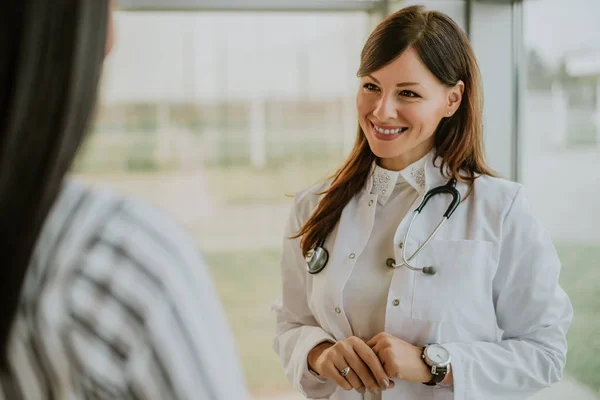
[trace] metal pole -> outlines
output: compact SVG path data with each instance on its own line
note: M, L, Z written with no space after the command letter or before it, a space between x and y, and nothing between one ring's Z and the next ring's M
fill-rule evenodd
M382 19L386 18L390 13L390 0L380 0L378 6L382 15Z
M525 70L523 40L524 42L523 31L523 5L521 0L514 0L512 3L512 37L513 59L513 156L512 165L513 174L512 179L516 181L522 180L521 167L521 151L524 144L522 132L523 111L521 106L524 94L524 86L523 71Z
M300 11L309 12L347 12L370 11L379 7L388 0L120 0L119 9L123 11L243 11L250 12L254 11L261 12L271 11L278 12L296 12Z
M465 7L465 32L467 36L470 40L471 38L471 28L472 10L473 0L466 0Z

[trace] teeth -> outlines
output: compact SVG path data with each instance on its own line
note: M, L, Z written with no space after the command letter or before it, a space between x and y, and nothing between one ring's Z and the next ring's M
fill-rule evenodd
M392 134L396 134L399 133L404 130L404 128L388 129L384 129L377 126L373 125L375 129L376 130L380 133L388 135Z

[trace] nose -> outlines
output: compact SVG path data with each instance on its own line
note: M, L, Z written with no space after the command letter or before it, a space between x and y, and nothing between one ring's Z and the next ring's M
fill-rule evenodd
M373 114L378 120L383 122L386 121L396 119L398 115L395 102L388 96L381 96L377 103Z

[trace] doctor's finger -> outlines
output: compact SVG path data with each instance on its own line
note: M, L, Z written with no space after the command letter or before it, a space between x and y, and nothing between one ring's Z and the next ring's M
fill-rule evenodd
M370 348L375 354L375 355L379 357L379 353L382 348L382 345L380 343L376 343L376 344L370 346Z
M342 376L340 371L344 369L347 366L341 357L336 357L336 360L327 363L322 373L323 376L335 382L339 386L343 389L347 391L352 390L352 386L345 377Z
M379 384L376 378L372 373L370 369L367 365L353 349L348 352L344 354L345 359L348 364L356 374L360 380L362 384L368 390L372 392L381 389L386 389L383 385Z
M369 370L369 367L355 354L351 355L349 354L344 355L346 362L350 366L351 370L347 377L348 381L357 389L361 388L365 388L371 392L379 389L377 382Z
M349 382L352 387L358 391L365 389L365 385L359 377L352 365L345 360L336 365L336 368L340 371L344 369L347 365L350 369L349 373L344 378Z
M390 384L390 379L385 370L380 360L374 350L364 343L358 343L354 348L357 354L368 367L370 371L378 383L378 385L385 389L389 388Z

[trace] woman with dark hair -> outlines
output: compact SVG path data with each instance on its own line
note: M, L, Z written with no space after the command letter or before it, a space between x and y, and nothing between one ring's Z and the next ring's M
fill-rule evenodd
M529 211L521 185L496 177L483 158L482 91L477 61L465 33L446 15L416 6L406 8L386 18L369 37L362 52L359 72L360 86L357 96L358 133L353 152L332 178L296 195L285 234L282 258L283 296L275 308L277 315L275 348L293 385L309 398L360 399L487 399L523 399L561 379L566 360L566 333L572 318L571 302L559 285L560 262L548 235ZM454 213L448 208L453 198L457 200Z
M106 192L95 192L65 178L93 116L103 60L112 45L111 3L107 0L19 0L0 3L0 236L0 400L77 399L247 399L230 332L207 271L192 241L174 223L153 209Z

